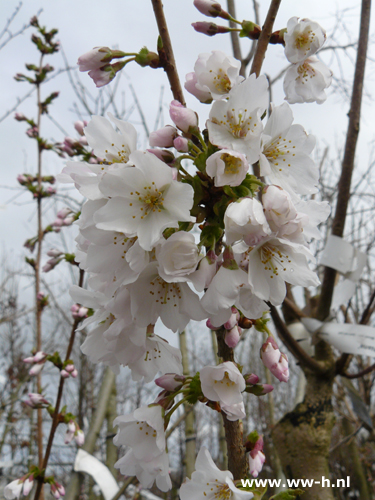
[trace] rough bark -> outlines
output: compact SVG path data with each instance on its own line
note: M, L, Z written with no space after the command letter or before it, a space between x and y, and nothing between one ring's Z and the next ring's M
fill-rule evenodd
M331 400L332 396L333 374L317 375L306 372L307 384L305 400L296 406L293 411L289 412L275 425L272 435L275 444L278 449L284 472L288 479L312 479L321 482L323 476L329 479L329 467L328 463L332 429L335 421ZM332 488L324 487L319 484L314 484L311 488L307 488L303 496L303 500L334 500Z

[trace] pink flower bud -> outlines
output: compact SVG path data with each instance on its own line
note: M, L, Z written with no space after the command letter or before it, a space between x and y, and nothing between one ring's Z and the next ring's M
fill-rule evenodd
M49 259L42 269L43 272L48 272L55 268L56 266L61 260L60 258L51 258L53 259Z
M194 5L197 9L198 11L207 16L212 17L217 17L221 13L222 9L221 5L217 2L213 0L194 0Z
M233 327L233 328L226 332L224 339L225 342L228 347L235 348L239 342L242 331L237 325Z
M249 384L254 385L258 383L260 379L259 378L256 374L250 374L246 379L246 383Z
M100 68L89 71L88 75L92 78L97 88L100 88L106 85L112 81L116 75L116 72L111 65L107 65L102 68Z
M40 301L44 299L45 295L45 293L40 291L41 292L38 292L37 296L37 300Z
M177 136L177 132L176 128L170 125L168 125L156 131L155 131L150 134L149 139L150 146L155 147L169 148L173 146L173 141Z
M261 352L261 358L263 363L280 382L287 382L289 378L289 373L287 356L283 353L281 353L276 342L272 337L268 337L267 341L262 345Z
M14 116L14 118L18 121L23 121L27 120L26 116L24 114L16 112Z
M173 145L177 151L184 153L189 151L189 142L187 139L180 136L176 138L175 138L173 142Z
M23 494L24 496L28 496L32 489L34 481L34 477L35 476L31 475L24 481L23 490Z
M28 401L35 407L42 404L49 404L47 400L40 394L36 393L29 393L28 396Z
M153 154L162 161L167 164L168 164L172 163L175 159L175 157L172 152L164 149L147 149L147 151Z
M24 359L23 358L23 362L27 364L33 364L34 362L34 356L30 356L32 357L28 357Z
M238 322L240 316L237 309L234 307L232 307L232 312L231 316L228 321L224 324L224 328L228 330L230 330L239 323Z
M77 63L81 72L93 70L100 68L106 64L111 61L111 50L107 47L96 47L79 57L78 61Z
M33 365L33 366L29 371L29 375L31 376L35 376L39 374L42 370L44 366L44 363L37 363Z
M76 368L70 373L72 374L70 374L72 378L76 378L78 376L78 372Z
M196 113L192 110L183 106L179 101L175 100L170 103L170 116L172 120L179 129L186 133L187 133L192 129L196 129L198 126L198 117Z
M193 28L198 32L204 34L208 36L213 36L217 34L227 33L231 30L230 29L224 26L220 26L215 24L216 23L204 22L195 22L197 23L192 23Z
M75 367L74 364L70 363L67 365L66 365L65 369L68 373L72 373L70 372L74 371Z
M249 467L250 473L254 478L258 477L258 476L262 469L263 465L265 461L265 456L262 451L258 451L254 449L249 454Z
M65 378L69 378L70 375L69 374L66 370L64 370L64 369L60 371L60 373L61 377L67 379Z
M51 257L55 257L53 258L59 257L64 254L63 253L63 252L55 248L51 248L47 253L48 256Z
M85 121L77 121L74 123L74 127L78 133L82 136L84 136L84 129L87 125L87 122Z
M166 390L162 390L158 395L154 402L154 404L161 406L166 410L170 409L173 405L174 400L170 396L168 391Z
M22 185L24 185L28 183L29 183L29 178L23 174L19 174L17 177L17 181Z
M172 392L180 388L185 380L184 376L172 373L168 373L160 377L155 380L156 385L168 391Z
M60 497L61 496L56 487L54 484L51 484L51 493L56 500L58 500Z
M263 394L267 394L273 391L274 389L274 387L272 385L268 384L262 384L263 390Z
M48 186L46 190L46 193L50 196L55 195L57 191L56 188L52 187L53 186Z
M82 146L87 146L88 144L88 142L85 136L81 137L80 137L78 141L78 143Z
M64 220L68 215L72 213L72 210L70 208L66 207L65 207L60 210L59 210L57 214L57 218Z
M210 318L206 321L206 326L210 329L214 331L218 330L222 327L221 326L217 327L213 325Z
M57 482L55 482L57 489L60 495L61 496L65 496L65 489L63 485Z
M85 439L85 437L83 432L80 428L76 433L74 437L74 438L76 442L77 446L83 446Z
M62 226L63 224L63 220L59 218L57 218L52 224L53 227L58 227L58 228Z
M63 225L65 226L69 226L72 225L75 220L75 217L73 216L68 216L70 217L66 217L63 221Z
M38 363L45 360L45 359L48 355L48 354L42 351L38 351L34 356L34 363Z

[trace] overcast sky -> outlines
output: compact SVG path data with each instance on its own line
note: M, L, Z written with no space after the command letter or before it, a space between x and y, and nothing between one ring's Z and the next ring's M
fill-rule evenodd
M78 57L95 46L104 45L131 52L136 51L145 45L151 50L155 50L157 31L150 0L89 0L66 0L59 2L48 0L25 1L10 30L15 32L41 8L40 22L48 28L56 27L59 31L58 36L70 64L75 65ZM219 49L230 53L229 36L223 35L210 38L195 32L191 27L192 22L206 19L193 6L193 0L164 0L164 6L174 48L180 77L184 81L185 74L193 70L194 63L199 53ZM310 133L314 133L322 144L329 144L332 156L337 146L342 148L349 106L338 93L329 92L328 100L320 106L313 104L292 106L296 123L301 123ZM12 115L0 123L1 186L16 187L15 177L22 172L36 172L36 144L25 136L26 124L15 122ZM1 188L0 211L1 248L15 259L23 257L25 253L22 244L26 238L35 235L35 219L30 219L33 209L33 204L25 204L31 198L25 193L14 202L6 203L18 192ZM336 2L329 0L304 1L284 0L275 23L275 30L285 27L287 20L294 15L314 19L327 29L329 36L335 23L335 13L340 9L349 9L343 15L349 33L353 41L357 37L359 18L359 3L347 0ZM18 98L29 90L29 84L14 82L14 73L25 71L24 63L37 63L37 52L29 40L32 29L13 40L0 51L1 71L0 116L13 106ZM160 88L164 84L165 123L168 123L167 105L172 99L166 78L162 70L143 69L134 65L128 67L126 73L136 90L145 112L148 125L152 129L157 111ZM45 97L50 91L59 90L60 96L51 108L51 114L69 134L74 135L73 123L76 118L72 104L75 98L67 77L61 75L48 84L43 92ZM366 165L375 127L374 103L367 98L364 106L360 140L361 162ZM274 77L287 63L281 46L270 46L264 67L265 72ZM64 163L53 154L45 154L44 173L58 174ZM63 141L63 134L45 117L40 132L49 138ZM251 0L237 0L237 18L242 19L253 19ZM8 0L2 3L0 22L0 30L19 3L14 0ZM186 94L188 106L202 114L201 127L205 121L209 107L201 105L192 95ZM35 95L19 106L18 111L35 117ZM367 72L367 92L373 89L374 63L369 61ZM57 54L45 60L56 68L62 68L64 64L61 55ZM352 79L352 64L342 53L342 63L346 77ZM280 81L274 90L273 99L279 106L283 101L282 85ZM93 94L97 92L94 85L87 75L82 75L82 81ZM132 100L127 89L128 82L124 77L121 86L126 92L126 102L131 104ZM269 1L261 0L261 15L263 21ZM335 59L332 53L325 52L322 56L327 63ZM244 54L249 49L250 40L242 40ZM46 215L46 222L52 222L52 213ZM339 76L339 67L334 63L335 74ZM348 39L343 33L342 43L347 43ZM131 119L140 120L135 112Z

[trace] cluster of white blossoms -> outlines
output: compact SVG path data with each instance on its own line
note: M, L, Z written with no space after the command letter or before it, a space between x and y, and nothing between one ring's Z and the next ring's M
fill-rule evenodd
M174 123L152 133L150 140L153 150L139 151L134 127L109 115L117 130L103 117L95 116L84 130L89 145L99 159L98 163L69 162L59 177L61 182L73 182L80 193L87 198L78 221L79 233L75 260L88 275L89 290L73 287L71 294L75 302L93 310L79 327L89 331L81 349L95 363L104 363L116 371L121 366L129 366L134 380L152 381L157 374L163 374L156 383L164 389L155 402L117 419L119 430L114 443L128 447L127 454L116 463L123 474L135 475L146 489L155 482L163 492L171 488L165 431L174 408L174 398L181 394L190 402L202 401L222 411L230 421L245 418L243 393L264 394L273 387L258 384L259 378L253 374L244 375L236 364L228 361L215 366L204 366L195 377L182 377L181 352L153 332L158 320L174 332L181 332L191 320L207 320L212 329L223 329L227 346L235 347L247 322L261 318L270 304L281 305L286 293L286 284L317 287L319 279L308 263L315 261L308 247L309 240L320 236L317 226L328 217L330 209L326 203L313 200L303 201L300 196L317 193L319 169L310 156L316 140L300 126L294 124L290 105L273 106L269 118L265 119L269 106L268 81L264 76L240 78L238 62L218 51L199 56L194 72L187 75L186 88L203 102L212 103L204 134L199 128L197 114L174 100L169 111ZM250 494L236 489L229 472L217 472L207 450L200 451L197 464L199 470L181 490L181 498L251 498ZM305 63L324 41L324 34L311 22L290 20L286 37L287 58L299 65L302 55ZM273 340L267 340L261 358L280 381L288 381L287 361ZM264 459L259 446L248 459L253 474L258 474ZM251 174L253 164L259 165L261 180ZM199 389L194 398L189 392L192 388L198 376ZM204 492L213 482L217 496ZM181 161L191 161L196 171L185 165Z
M293 17L288 21L286 30L284 34L285 50L285 54L288 60L292 65L287 71L284 80L284 91L286 95L286 100L291 104L295 103L316 102L319 104L323 103L326 99L325 89L331 85L332 79L332 73L330 69L314 55L322 47L326 39L326 34L323 28L319 24L308 19L300 19L297 17Z

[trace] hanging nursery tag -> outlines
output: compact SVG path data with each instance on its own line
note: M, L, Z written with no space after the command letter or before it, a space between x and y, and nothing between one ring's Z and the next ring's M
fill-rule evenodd
M343 274L354 271L354 261L355 251L352 245L338 236L330 235L327 240L327 242L320 260L320 264L327 266L336 270Z
M315 333L322 339L329 343L342 352L375 357L375 328L366 325L330 323L323 323L311 318L303 318L301 321L310 333Z
M74 465L74 470L78 472L84 472L91 475L101 490L105 499L106 500L110 500L118 493L119 489L117 482L108 468L99 460L90 454L81 449L79 449L77 453Z

